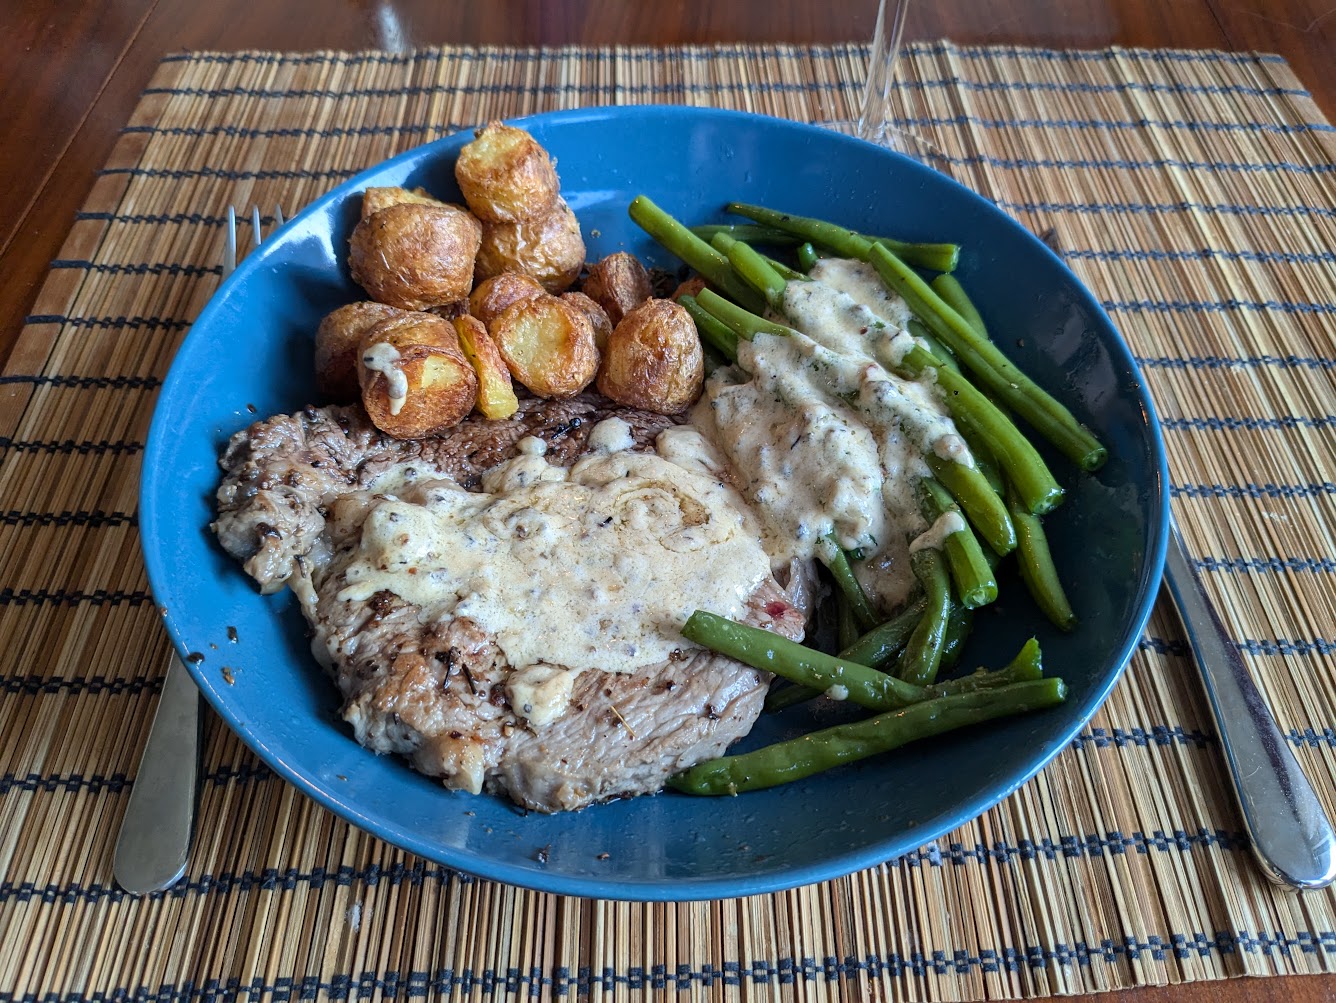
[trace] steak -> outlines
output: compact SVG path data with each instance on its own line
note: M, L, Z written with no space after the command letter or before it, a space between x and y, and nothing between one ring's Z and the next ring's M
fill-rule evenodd
M475 490L484 471L515 455L518 441L530 435L546 442L548 462L568 466L588 451L589 434L598 422L613 415L628 423L636 449L648 449L673 419L612 405L591 394L566 401L523 400L515 417L498 423L472 416L440 438L404 441L380 434L358 407L311 408L259 422L234 436L220 461L226 475L218 491L217 538L267 593L291 584L312 629L312 650L331 675L344 700L342 714L359 743L377 752L402 754L418 770L455 789L504 793L526 808L542 811L572 810L600 800L658 791L671 774L719 754L750 730L760 710L771 676L724 657L694 648L675 650L667 661L626 674L590 669L580 673L564 713L535 729L509 705L507 682L513 671L492 636L466 616L423 621L419 607L386 590L362 600L337 598L358 545L364 511L377 500L375 483L390 471L425 484L444 477ZM788 591L772 579L761 584L746 602L747 622L799 640L804 630L807 577L791 568Z

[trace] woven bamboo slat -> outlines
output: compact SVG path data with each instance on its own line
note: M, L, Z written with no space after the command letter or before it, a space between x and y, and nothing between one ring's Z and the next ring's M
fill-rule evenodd
M1258 879L1228 793L1215 738L1171 612L1159 607L1125 678L1085 732L1051 766L992 811L914 853L844 879L756 898L689 904L628 904L562 898L471 879L417 859L350 827L283 784L210 716L198 840L186 880L172 892L133 900L112 884L110 853L157 697L166 650L137 551L137 468L157 388L184 331L215 288L225 206L300 207L351 173L404 149L479 121L565 107L653 101L736 107L803 120L850 118L857 105L867 49L850 47L515 50L440 48L406 54L187 53L163 62L72 229L0 384L0 989L0 1000L394 998L439 992L468 1000L552 996L825 999L855 988L865 997L936 1001L1029 997L1241 975L1330 971L1336 964L1336 892L1285 895ZM1050 240L1110 311L1136 354L1165 424L1174 507L1211 591L1327 807L1336 809L1336 389L1336 135L1278 57L1208 52L971 49L943 43L910 50L896 94L897 117L945 151L952 173Z

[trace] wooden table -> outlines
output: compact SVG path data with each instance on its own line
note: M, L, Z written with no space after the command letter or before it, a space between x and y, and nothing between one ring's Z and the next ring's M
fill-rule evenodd
M0 358L6 358L38 288L92 182L162 55L184 49L404 48L435 43L519 45L704 43L720 41L822 43L870 37L875 16L876 0L829 5L803 0L666 0L653 4L583 0L490 0L486 4L441 3L437 0L327 2L280 0L259 4L222 0L202 4L189 0L27 0L0 8L0 103L6 117L0 161ZM910 40L944 38L975 44L1032 44L1059 48L1116 45L1264 50L1283 54L1329 118L1336 116L1336 11L1326 0L946 0L912 4L907 34ZM1312 978L1241 979L1176 988L1127 991L1099 998L1134 1003L1225 1003L1336 1000L1336 975Z

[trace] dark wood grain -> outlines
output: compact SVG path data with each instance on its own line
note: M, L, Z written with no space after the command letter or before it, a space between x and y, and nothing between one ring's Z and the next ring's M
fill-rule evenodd
M286 0L260 4L231 0L197 3L192 0L29 0L4 6L0 16L0 106L6 109L5 143L0 144L0 273L7 277L0 295L0 359L5 358L78 206L163 53L185 49L399 48L436 43L514 44L667 44L733 41L831 42L869 37L875 16L876 1L816 5L808 0L666 0L655 4L602 0L491 0L471 3ZM1118 45L1270 49L1286 55L1329 116L1336 117L1336 17L1325 17L1316 0L937 0L912 5L907 34L912 39L948 38L968 43L1019 43L1061 47Z
M26 0L0 5L0 106L5 113L0 161L0 361L7 357L25 314L86 193L162 55L185 49L401 48L438 43L518 45L749 42L829 42L868 38L872 30L877 0L825 4L804 0L660 0L654 3L599 0L481 0L477 2L330 0L210 0ZM976 44L1014 43L1066 48L1112 45L1260 49L1283 54L1329 118L1336 118L1336 11L1329 0L937 0L913 3L907 31L910 40L945 38ZM1232 981L1089 996L1100 1003L1326 1003L1336 999L1336 976Z

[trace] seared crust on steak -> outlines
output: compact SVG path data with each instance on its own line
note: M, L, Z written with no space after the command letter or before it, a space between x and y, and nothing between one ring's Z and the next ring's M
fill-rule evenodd
M607 798L657 791L672 773L719 754L752 728L771 677L727 658L693 648L630 675L588 669L579 675L566 713L536 730L509 707L507 682L513 670L491 636L465 616L422 623L420 608L385 590L365 600L338 599L376 478L394 466L421 464L421 481L446 477L475 488L483 471L514 455L518 441L532 434L548 443L548 460L567 465L586 452L589 433L599 420L615 415L629 424L638 448L647 448L672 419L614 406L592 395L565 401L523 400L519 414L504 422L470 418L442 438L402 442L380 434L358 408L314 408L262 421L233 437L221 461L226 476L218 492L219 515L214 527L223 546L270 593L291 580L313 631L312 648L344 696L343 715L360 743L378 752L403 754L415 768L459 790L504 792L526 808L542 811L571 810ZM800 640L804 626L803 575L795 573L788 594L773 580L762 584L748 601L748 622Z

